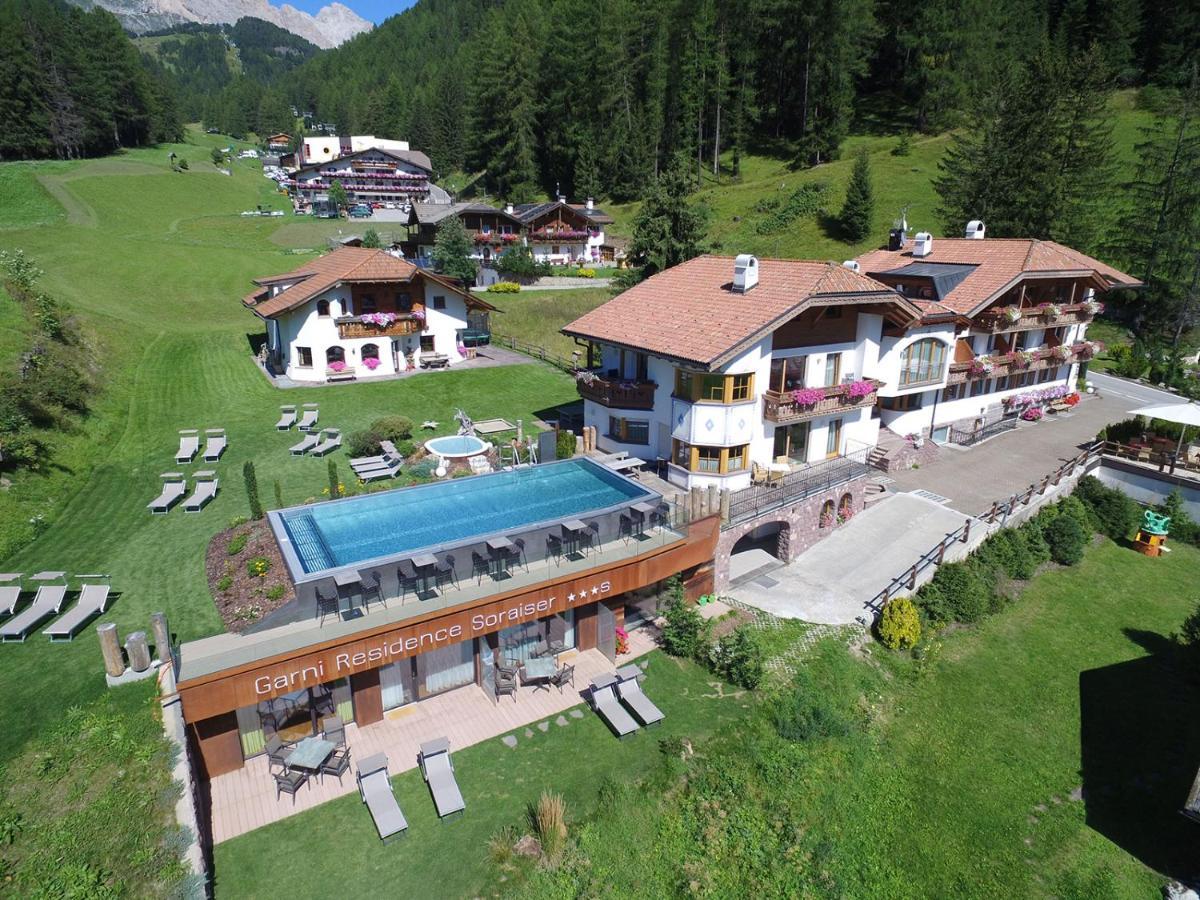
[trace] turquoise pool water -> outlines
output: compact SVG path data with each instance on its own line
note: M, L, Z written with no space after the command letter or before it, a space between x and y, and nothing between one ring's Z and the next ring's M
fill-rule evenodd
M462 457L474 455L484 452L488 445L480 438L470 435L459 435L457 436L448 436L431 439L425 443L426 450L430 453L450 457Z
M655 495L645 487L584 458L480 476L458 479L287 510L278 514L305 574L440 545L459 542L540 523L572 517Z

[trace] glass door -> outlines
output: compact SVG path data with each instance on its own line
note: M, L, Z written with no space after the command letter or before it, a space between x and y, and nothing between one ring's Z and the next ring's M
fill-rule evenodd
M598 602L596 606L597 612L597 649L613 663L616 658L616 626L614 612L603 602Z
M826 459L837 457L840 453L843 421L841 418L830 420L827 431Z
M840 383L841 375L841 353L829 353L826 358L825 379L825 386L834 386Z
M382 707L385 711L399 707L411 702L415 699L412 671L412 659L406 659L381 667L380 678L382 698Z

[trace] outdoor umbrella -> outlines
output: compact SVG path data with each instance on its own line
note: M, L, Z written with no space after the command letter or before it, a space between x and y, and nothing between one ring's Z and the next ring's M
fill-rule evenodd
M1131 414L1178 423L1182 425L1179 441L1177 447L1177 455L1181 450L1187 426L1200 426L1200 404L1195 401L1188 401L1180 403L1155 406L1150 406L1132 410Z

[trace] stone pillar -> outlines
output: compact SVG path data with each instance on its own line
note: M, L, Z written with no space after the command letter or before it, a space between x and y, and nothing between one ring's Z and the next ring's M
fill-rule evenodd
M126 651L129 657L130 667L136 672L145 672L150 666L151 662L146 633L145 631L136 631L129 635L126 642Z
M720 514L722 522L728 522L730 518L731 495L731 491L722 489L720 499Z
M717 484L710 484L706 490L706 498L704 514L711 515L718 511L719 497Z
M125 666L116 625L115 623L101 623L96 628L107 674L115 678L123 674Z
M165 613L161 612L156 612L151 615L151 628L154 639L155 652L159 660L165 663L173 658L169 627Z

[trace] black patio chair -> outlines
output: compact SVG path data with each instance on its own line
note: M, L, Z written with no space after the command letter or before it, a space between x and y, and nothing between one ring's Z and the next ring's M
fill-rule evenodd
M507 695L511 695L516 703L517 683L515 679L508 679L497 677L495 684L496 694L497 698Z
M348 770L351 764L351 755L349 749L342 749L334 752L319 768L322 782L326 774L337 777L340 785L342 777Z
M336 593L331 597L324 594L319 586L316 590L317 603L316 612L317 616L320 620L322 626L327 615L336 618L340 618L340 603Z
M373 570L360 576L362 591L363 606L369 609L370 602L379 602L386 607L386 601L382 591L380 574L377 570Z
M272 773L277 789L277 802L283 792L292 795L293 805L295 804L295 795L304 784L308 782L308 775L302 771L288 771L281 773Z
M561 537L549 533L546 537L546 547L547 557L555 560L556 566L561 564L561 560L563 553L563 545Z
M525 551L526 543L524 538L519 537L512 540L515 549L511 553L511 558L522 565L529 572L529 568Z
M322 719L322 732L326 740L334 743L337 747L342 748L346 747L345 726L340 716L334 715Z
M265 747L267 755L269 768L274 765L278 765L286 771L287 769L287 761L292 751L292 748L284 744L276 733L267 738Z
M490 575L491 571L490 560L478 552L473 550L472 553L472 576L477 578L477 584L481 582L483 577Z
M410 561L406 560L399 563L397 570L401 595L401 602L403 603L404 598L410 590L416 594L420 591L420 579Z
M627 541L633 538L633 520L631 516L622 512L619 517L619 522L618 537L625 541Z
M587 527L581 534L581 541L585 550L590 553L593 550L600 551L602 547L600 539L600 527L598 521L592 521L587 523Z
M447 584L452 584L457 588L459 585L455 570L455 556L452 554L446 554L435 566L435 587L440 588Z
M550 678L550 683L558 688L562 694L564 684L569 683L573 686L573 678L575 669L575 665L569 665L561 668Z

